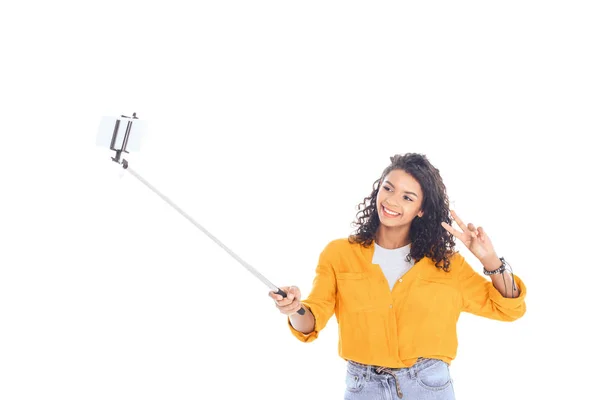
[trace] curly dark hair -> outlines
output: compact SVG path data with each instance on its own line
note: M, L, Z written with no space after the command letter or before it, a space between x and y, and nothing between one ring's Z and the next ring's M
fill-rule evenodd
M413 259L417 261L425 257L429 257L434 261L436 266L448 272L449 268L449 257L454 251L454 236L447 231L440 223L444 221L451 225L450 207L446 189L438 169L431 164L425 155L414 153L407 153L403 155L397 154L390 158L391 164L385 168L380 178L374 181L372 194L358 205L357 219L352 225L357 227L356 231L347 238L352 243L359 243L365 247L370 246L374 240L380 222L376 205L376 199L381 184L386 175L393 170L398 169L403 170L419 182L424 195L422 206L424 213L423 217L417 217L412 221L409 233L411 244L410 252L407 257L407 261Z

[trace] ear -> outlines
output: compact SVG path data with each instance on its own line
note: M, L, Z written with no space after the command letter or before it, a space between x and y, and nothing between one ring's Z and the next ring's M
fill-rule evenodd
M424 214L423 210L421 210L421 212L420 210L418 214L417 214L419 218L422 218Z

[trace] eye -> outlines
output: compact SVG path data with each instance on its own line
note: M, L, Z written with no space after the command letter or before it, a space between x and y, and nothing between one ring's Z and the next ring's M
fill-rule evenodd
M383 186L384 190L389 191L391 190L391 188L387 186Z
M404 198L407 199L412 202L413 201L410 197L405 195Z

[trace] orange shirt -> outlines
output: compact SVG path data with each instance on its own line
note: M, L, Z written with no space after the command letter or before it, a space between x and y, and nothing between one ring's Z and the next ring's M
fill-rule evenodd
M331 317L335 313L338 324L338 353L343 358L361 363L394 368L411 367L419 357L439 358L449 363L455 358L458 344L456 327L459 315L463 311L488 318L505 321L513 321L523 316L526 310L525 300L526 288L520 278L514 275L515 284L521 290L518 298L505 298L485 276L476 272L458 252L450 258L450 273L435 267L434 261L426 257L420 260L389 289L389 285L379 265L373 264L374 242L368 249L359 244L349 243L347 238L332 240L320 254L312 289L307 298L300 302L315 315L315 330L307 335L293 329L288 317L288 326L295 337L304 342L310 342L316 339Z

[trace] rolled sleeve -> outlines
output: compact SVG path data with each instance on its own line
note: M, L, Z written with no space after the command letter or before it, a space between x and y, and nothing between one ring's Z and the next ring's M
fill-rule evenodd
M306 343L314 341L318 336L320 331L317 327L316 321L315 324L315 330L307 334L301 332L296 330L291 324L289 317L288 318L288 326L292 334L299 340ZM312 312L309 306L303 301L301 303L308 309ZM315 322L317 319L315 316Z
M526 311L526 305L525 300L527 289L524 283L518 276L513 274L513 278L516 286L519 290L519 296L514 298L509 298L505 297L494 287L492 283L488 282L489 286L489 294L490 300L495 306L498 313L503 314L503 320L511 321L522 317Z
M314 279L311 291L308 297L300 302L313 314L315 321L315 329L311 332L307 334L300 332L293 328L289 316L287 320L288 326L292 334L299 340L303 342L310 342L318 338L319 332L324 328L334 312L336 300L336 294L337 290L335 274L331 263L329 260L328 247L320 255L319 262L316 268L316 275Z
M517 275L513 275L514 282L519 291L519 296L515 298L508 298L503 296L494 286L492 282L476 272L461 255L461 263L460 284L463 304L462 311L492 319L504 321L513 321L522 317L526 311L526 307L525 298L527 293L527 289L524 283Z

